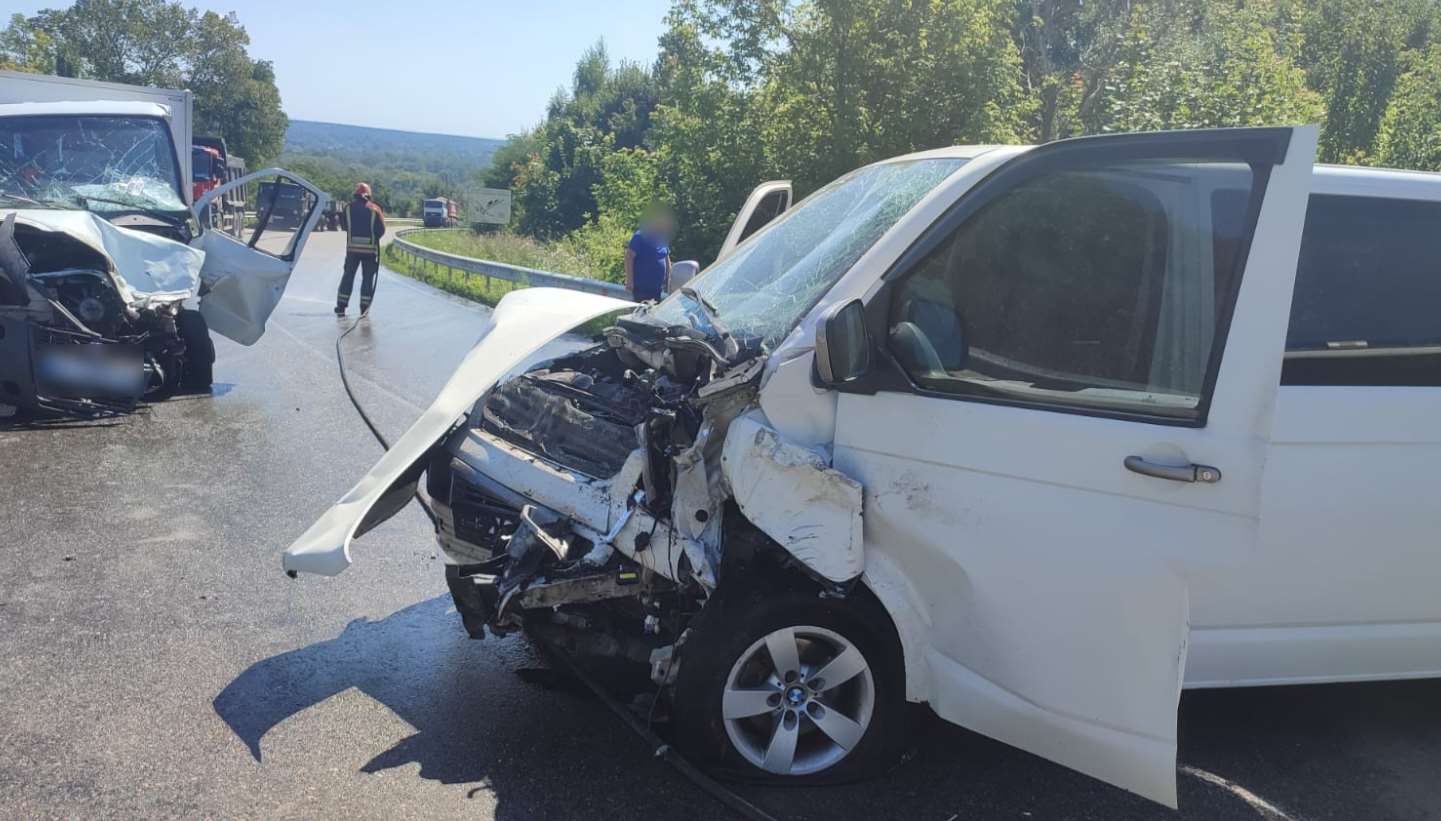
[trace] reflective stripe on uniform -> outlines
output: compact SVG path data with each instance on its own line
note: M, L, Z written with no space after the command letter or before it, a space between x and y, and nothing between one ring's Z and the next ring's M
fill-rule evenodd
M377 253L379 245L376 235L377 231L378 214L372 209L367 206L366 211L369 218L369 236L363 237L356 237L353 232L354 228L353 216L351 212L354 203L345 205L345 218L347 237L347 250L365 253Z

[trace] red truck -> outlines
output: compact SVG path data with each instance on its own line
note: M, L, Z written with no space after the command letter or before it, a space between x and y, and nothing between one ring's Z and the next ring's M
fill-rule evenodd
M243 159L228 152L224 139L220 137L195 136L192 140L192 177L193 201L198 202L203 195L218 186L246 175L246 164ZM246 193L242 185L234 189L216 206L208 209L202 216L211 226L239 237L243 231Z
M424 227L455 227L460 221L458 205L456 201L443 197L424 199L422 207L422 214Z

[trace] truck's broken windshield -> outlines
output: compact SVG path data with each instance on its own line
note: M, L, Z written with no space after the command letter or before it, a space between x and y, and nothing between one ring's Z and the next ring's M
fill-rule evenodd
M0 117L0 194L21 197L55 207L84 208L104 214L136 210L174 215L186 212L180 186L178 166L169 129L161 119L145 117L63 115Z
M654 309L653 317L666 324L689 325L688 314L701 297L737 336L760 340L770 348L779 343L847 269L930 190L966 162L959 158L939 158L877 164L854 172L826 186L693 280L689 289L697 298L677 292Z

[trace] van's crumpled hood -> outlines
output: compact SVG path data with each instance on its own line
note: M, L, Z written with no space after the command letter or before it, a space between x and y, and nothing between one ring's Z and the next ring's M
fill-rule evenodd
M180 301L194 296L199 288L201 268L206 257L203 252L187 245L142 231L120 227L89 211L77 210L24 209L15 211L16 221L41 230L65 234L103 254L112 263L112 275L122 297L129 305L141 307L147 304Z
M281 565L289 573L303 572L336 576L350 565L349 545L364 517L396 483L420 461L499 379L516 368L548 343L576 327L608 313L633 306L629 302L583 292L548 288L530 288L510 293L495 308L488 331L464 359L431 405L363 478L284 552Z

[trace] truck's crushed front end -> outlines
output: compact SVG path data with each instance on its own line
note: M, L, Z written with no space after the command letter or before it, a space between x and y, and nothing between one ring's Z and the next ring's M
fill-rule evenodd
M100 100L85 102L0 104L0 415L34 411L89 416L128 412L147 394L176 391L184 383L209 385L213 350L201 316L184 305L198 293L205 254L186 245L192 238L192 215L185 201L168 108L151 103Z
M214 355L207 336L186 326L197 317L183 305L194 293L203 256L188 246L145 233L118 228L86 211L10 211L0 223L0 404L11 410L90 416L129 412L146 393L178 389L189 368L203 360L206 369Z

